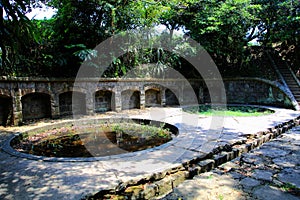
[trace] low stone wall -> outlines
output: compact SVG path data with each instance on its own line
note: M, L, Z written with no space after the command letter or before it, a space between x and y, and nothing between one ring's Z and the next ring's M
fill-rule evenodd
M74 79L50 79L28 78L13 78L1 77L0 82L0 124L5 125L10 123L17 124L25 120L48 117L57 117L62 115L79 114L92 114L98 112L105 112L110 110L119 111L123 109L142 108L153 106L181 105L210 103L212 94L215 102L227 100L226 103L271 105L280 107L293 108L291 97L280 84L266 80L251 78L244 78L226 79L222 80L224 84L226 92L226 98L221 92L216 80L203 80L159 79L99 79L91 78L81 79L74 84ZM208 90L209 87L213 92Z

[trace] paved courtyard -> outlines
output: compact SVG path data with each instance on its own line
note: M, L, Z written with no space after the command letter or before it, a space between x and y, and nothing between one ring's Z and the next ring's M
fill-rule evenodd
M176 188L168 195L162 199L167 200L184 199L237 200L255 199L264 200L272 199L275 200L295 200L300 199L300 128L299 126L271 141L264 144L259 148L256 149L220 166L213 170L196 176L191 180L187 180Z
M188 160L206 155L218 145L227 144L234 144L259 131L264 131L281 123L297 118L300 113L295 111L283 109L276 109L274 114L258 117L227 117L223 118L213 117L200 117L196 115L184 113L178 108L153 108L155 109L138 110L108 115L93 116L97 118L108 117L128 117L160 120L174 125L179 128L179 135L169 143L157 148L140 152L92 160L88 162L72 162L68 160L62 160L58 163L53 160L30 159L12 152L7 148L7 141L15 132L27 130L44 125L58 123L65 120L52 121L21 127L1 128L0 141L0 199L80 199L89 194L94 194L101 190L106 190L118 187L120 183L135 182L149 176L178 166ZM191 180L187 180L173 191L166 199L234 199L248 199L267 196L272 195L279 195L283 199L297 199L295 187L299 187L299 182L294 182L290 180L299 180L299 141L299 128L295 128L291 133L285 134L280 138L266 144L259 149L227 163L212 171L196 176ZM284 189L291 190L290 194L281 191Z

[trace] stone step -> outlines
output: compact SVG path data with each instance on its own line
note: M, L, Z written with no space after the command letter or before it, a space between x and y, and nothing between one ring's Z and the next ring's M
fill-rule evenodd
M294 76L291 74L287 75L281 75L287 79L289 79L294 80Z
M289 88L295 90L296 91L300 91L300 87L296 85L294 86L289 86Z
M300 98L299 93L298 95L294 95L295 99L298 101L300 101Z
M284 81L286 82L288 86L295 87L299 87L297 83L296 82L288 81Z
M292 76L288 77L283 76L284 80L287 81L295 81L293 77Z
M286 79L293 79L293 76L291 74L287 75L283 75L282 73L282 76Z
M296 90L290 89L293 94L296 95L300 95L300 92L299 94L298 90Z
M295 99L298 101L300 101L300 99L299 95L294 95ZM297 98L297 96L298 96L298 97Z
M290 77L290 78L283 77L286 82L289 81L294 81L296 83L294 79Z
M289 87L289 89L295 91L296 92L300 91L300 87L295 86L293 87Z
M286 83L292 84L296 84L297 86L297 82L293 79L285 79L287 78L284 79Z
M291 73L290 70L286 69L288 70L283 69L279 69L280 72L282 73L286 73L290 74Z
M288 86L290 90L299 91L300 90L299 86L294 86L288 85Z
M281 63L277 63L277 68L282 69L288 69L285 65Z
M294 80L293 76L291 74L289 75L281 75L285 78L283 79L289 79Z
M291 76L293 75L289 72L283 72L285 73L281 72L282 76Z
M295 80L293 76L288 76L290 77L285 77L285 80L288 81L295 81Z
M278 68L279 71L283 73L290 73L290 70L288 69L282 69Z

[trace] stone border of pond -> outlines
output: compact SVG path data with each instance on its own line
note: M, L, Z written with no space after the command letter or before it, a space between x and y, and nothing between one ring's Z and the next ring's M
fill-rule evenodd
M151 148L139 151L133 152L128 152L124 154L106 156L96 157L52 157L40 156L21 152L14 149L11 145L12 142L22 136L26 132L22 133L16 133L6 141L2 148L2 150L9 154L13 156L34 160L52 162L90 162L108 160L122 158L137 156L149 152L154 151L168 147L174 143L173 139L177 140L176 139L176 135L178 135L178 128L170 124L153 120L144 119L126 118L103 118L99 119L96 118L92 119L80 119L76 121L73 121L57 123L54 125L49 125L34 129L29 131L30 132L35 131L39 131L50 130L54 128L59 128L73 124L81 124L85 125L103 123L114 123L133 122L144 123L145 125L150 124L155 125L163 123L165 127L171 130L173 136L172 140L164 144Z

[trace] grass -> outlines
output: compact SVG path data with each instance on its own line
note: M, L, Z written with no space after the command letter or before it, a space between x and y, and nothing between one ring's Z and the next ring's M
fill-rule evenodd
M288 192L292 190L294 190L298 189L296 186L290 183L286 183L284 184L280 187L283 191Z
M133 123L129 123L121 122L123 123L101 124L97 124L78 126L74 126L71 124L66 124L62 127L59 127L47 129L43 128L30 131L24 133L20 135L15 139L14 139L12 143L15 144L22 142L27 142L33 144L31 145L39 144L43 142L48 141L59 142L60 138L67 137L72 138L82 134L90 133L105 132L111 132L122 133L130 135L131 137L135 137L139 138L141 137L149 139L150 138L158 138L171 139L172 132L168 128L164 128L164 124L162 124L158 127L148 125Z
M208 105L201 105L198 107L192 107L184 109L184 111L191 113L198 114L204 116L228 116L241 117L260 116L268 115L273 113L273 111L267 109L249 106L227 106L227 108L224 106L215 106L214 108L210 108L212 107Z

